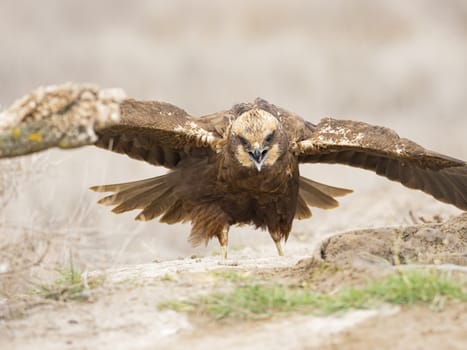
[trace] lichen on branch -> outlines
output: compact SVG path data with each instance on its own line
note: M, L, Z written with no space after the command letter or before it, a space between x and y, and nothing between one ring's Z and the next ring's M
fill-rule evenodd
M120 102L126 97L121 89L110 89L102 90L93 85L83 85L68 83L61 85L40 87L17 101L4 111L0 113L0 158L13 157L32 153L54 147L65 148L73 148L92 144L98 139L95 130L117 123L120 119Z

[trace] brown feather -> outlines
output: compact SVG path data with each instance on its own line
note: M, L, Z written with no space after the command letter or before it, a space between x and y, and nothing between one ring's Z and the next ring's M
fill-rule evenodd
M331 209L337 207L339 204L334 198L322 192L316 188L312 186L299 187L299 194L305 201L309 206L317 207L323 209Z
M307 204L301 195L299 194L298 196L296 213L294 218L300 220L304 219L309 218L313 215Z
M163 187L160 192L154 193L149 192L145 193L146 197L142 206L140 207L144 210L137 215L135 219L145 221L152 220L152 219L161 215L171 207L176 201L176 197L171 195L172 190L171 188Z
M173 224L182 221L185 217L186 214L183 209L183 204L181 200L177 200L176 202L171 205L161 218L160 222L169 224Z
M328 185L323 184L301 176L300 179L300 188L304 189L310 187L310 186L329 196L333 197L337 197L344 196L348 194L353 193L353 190L349 189L336 187Z
M379 175L384 176L393 181L397 181L410 188L421 190L444 202L452 204L463 210L467 210L467 162L439 154L428 150L407 139L401 138L392 130L359 122L326 118L316 125L307 139L298 142L294 152L298 153L300 163L339 163L374 171Z
M134 159L143 160L154 165L160 165L172 169L176 167L179 161L189 156L191 148L202 150L205 156L213 152L219 139L216 129L209 123L210 119L217 120L217 116L205 119L191 117L183 110L168 103L152 101L139 101L132 99L127 99L122 102L120 106L121 121L119 124L97 130L98 138L96 146L118 153L123 153Z
M165 175L157 177L142 180L123 183L105 185L91 186L90 189L97 192L116 192L125 190L136 187L142 186L147 184L152 186L163 180L163 179Z
M210 239L219 235L222 231L228 221L226 215L218 205L208 205L206 206L201 206L196 208L191 215L192 227L188 241L195 247L203 243L207 245Z
M157 187L162 186L162 179L158 179L155 181L149 181L146 183L136 185L123 190L118 190L113 194L103 198L98 201L99 204L110 205L108 206L117 205L130 200L140 194L144 192L149 192L156 191Z

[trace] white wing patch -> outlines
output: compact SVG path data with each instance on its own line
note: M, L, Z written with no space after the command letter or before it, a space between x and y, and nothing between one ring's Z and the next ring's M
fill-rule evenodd
M358 147L364 145L365 133L356 131L343 126L336 125L335 127L331 125L332 120L328 120L327 124L320 128L318 133L311 138L302 141L297 144L300 152L307 152L318 150L324 146L331 145L351 146Z
M423 153L423 148L411 141L400 137L393 131L387 128L377 126L373 126L362 122L343 120L337 120L330 118L324 118L316 127L312 134L309 138L298 143L296 148L299 153L310 153L319 152L327 148L342 147L354 147L370 150L375 150L386 153L391 153L400 156L405 156L411 153Z
M191 121L187 121L184 125L179 125L174 128L175 132L188 136L190 138L195 140L197 146L207 145L211 145L214 141L216 139L214 135L210 132L198 126L195 122Z
M355 132L355 130L350 129L346 127L337 125L335 126L332 125L332 119L328 118L328 124L322 127L317 137L317 141L322 144L336 144L336 140L340 145L347 146L361 146L365 136L364 132Z

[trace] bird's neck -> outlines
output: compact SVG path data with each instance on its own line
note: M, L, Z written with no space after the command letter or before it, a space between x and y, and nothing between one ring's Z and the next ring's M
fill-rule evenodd
M232 188L243 189L254 192L269 192L274 193L281 190L285 184L298 177L298 161L290 154L286 154L277 160L274 164L263 167L259 172L254 166L248 167L241 164L235 159L225 157L220 160L218 176L218 180L223 182Z

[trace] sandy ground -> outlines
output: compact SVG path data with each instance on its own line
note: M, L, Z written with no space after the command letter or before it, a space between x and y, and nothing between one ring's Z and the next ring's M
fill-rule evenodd
M245 227L231 230L229 265L219 263L217 243L193 249L186 241L190 226L133 222L134 213L116 216L97 204L97 195L85 189L92 185L142 179L165 171L100 150L89 148L66 152L56 150L0 164L0 247L15 242L13 254L1 250L0 272L7 271L30 255L33 263L50 241L48 255L30 270L21 271L20 278L2 280L0 307L0 348L86 349L134 349L194 347L266 348L427 348L442 344L447 348L465 348L465 305L452 306L437 314L424 308L372 310L325 318L298 315L262 322L220 326L170 311L158 312L155 305L174 296L194 295L219 289L209 270L238 269L271 274L271 278L290 278L286 272L307 276L307 258L318 254L318 245L329 236L327 258L341 259L352 266L352 273L316 282L324 290L345 282L358 282L358 268L382 270L392 261L387 244L393 244L394 232L425 220L444 222L461 211L362 170L333 166L302 166L301 174L328 184L355 189L355 193L342 198L340 207L331 211L313 210L313 219L295 222L284 258L277 258L268 234ZM0 6L0 107L38 86L68 81L96 83L102 87L121 87L132 97L173 102L194 115L208 114L260 96L295 112L314 122L325 116L360 120L388 127L432 150L467 160L466 117L467 7L465 1L452 1L447 4L435 0L395 1L374 0L344 1L274 1L270 0L223 2L204 0L151 1L77 1L73 2L1 0ZM87 303L44 303L27 309L24 317L10 319L7 294L15 298L36 285L53 281L57 270L70 266L70 262L82 271L107 276L105 287L94 292ZM465 226L445 234L450 237L445 244L439 226L429 226L420 231L413 229L397 243L407 261L453 268L465 265ZM362 231L341 237L335 235L352 230L391 227L378 231ZM162 282L164 274L175 275L175 282Z
M399 260L413 260L409 267L442 256L448 261L457 260L457 265L439 262L431 267L455 271L467 282L467 213L443 223L419 225L405 228L394 228L400 235L388 233L389 228L357 231L331 237L315 245L313 253L296 247L285 257L252 258L250 251L234 252L229 260L223 261L218 257L192 258L129 266L85 273L87 279L105 277L103 286L90 291L87 302L52 302L44 300L32 302L22 316L4 319L0 324L0 347L7 349L39 348L44 349L119 349L186 348L267 349L342 348L360 349L379 347L382 343L386 349L437 349L441 346L446 349L463 349L467 341L465 326L467 320L466 303L448 305L441 311L433 311L428 306L408 307L386 307L376 310L351 311L335 316L322 317L293 314L272 317L266 320L221 323L179 312L158 310L157 305L165 301L181 300L230 288L229 283L216 277L213 271L236 271L283 283L294 281L310 281L316 290L331 292L343 285L357 285L368 278L390 273L392 256L387 253L400 243ZM340 267L338 272L319 272L316 262L320 259ZM433 232L444 235L444 239L434 243Z

